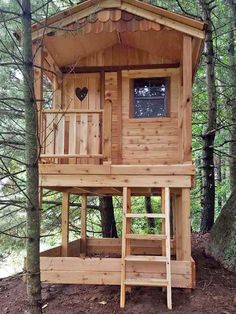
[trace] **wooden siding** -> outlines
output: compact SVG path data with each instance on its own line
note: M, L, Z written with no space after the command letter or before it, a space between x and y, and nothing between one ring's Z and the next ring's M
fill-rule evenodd
M178 62L178 58L167 58L167 56L159 56L156 54L152 54L140 49L136 49L128 45L124 46L120 44L113 45L115 46L104 49L79 60L79 67L83 67L87 66L89 67L116 66L140 65L153 64L153 65L162 64L168 64Z
M90 284L113 285L120 285L121 269L121 258L97 258L61 257L40 257L41 281L60 284ZM147 278L165 278L166 274L165 265L160 263L158 266L156 262L150 262L148 267L143 263L138 263L132 262L127 265L126 271L129 278L140 278L138 279ZM192 275L192 261L171 261L172 285L173 287L184 288L193 288Z
M141 70L123 71L122 84L122 122L123 126L122 131L122 138L123 164L173 164L179 162L179 145L178 110L178 105L179 85L180 73L179 69L164 69L162 70ZM169 113L169 117L150 119L134 119L130 118L130 106L131 100L130 85L131 79L138 77L156 77L170 77Z

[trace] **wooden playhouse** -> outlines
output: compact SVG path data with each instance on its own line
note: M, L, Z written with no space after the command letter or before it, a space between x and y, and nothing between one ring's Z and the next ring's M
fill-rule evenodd
M41 253L41 282L68 284L90 284L121 285L121 307L125 306L125 292L132 286L151 286L166 287L168 308L172 307L171 288L195 288L195 264L191 256L190 191L193 186L194 170L191 152L192 135L191 131L192 83L202 48L204 36L204 24L200 21L135 0L87 0L32 26L35 58L35 89L39 115L40 158L39 164L41 188L62 192L62 246ZM87 196L107 196L123 195L123 226L122 239L86 238L86 210ZM82 202L81 215L81 238L69 243L69 194L81 195ZM162 212L153 214L138 214L132 211L131 198L133 196L144 196L160 195L162 200ZM132 233L132 220L153 218L162 220L162 234L142 234ZM44 102L44 77L51 81L53 88L52 103ZM117 258L90 257L100 253L104 256L114 253L119 254ZM170 225L170 212L174 222Z

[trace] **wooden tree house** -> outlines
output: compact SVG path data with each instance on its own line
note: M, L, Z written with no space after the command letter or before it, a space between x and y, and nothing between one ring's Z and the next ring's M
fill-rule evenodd
M193 186L194 169L191 152L192 134L191 129L192 83L202 48L204 36L204 24L200 21L135 0L89 0L57 14L32 27L35 57L35 90L39 113L40 164L40 188L62 192L62 246L41 253L41 282L72 284L121 285L121 307L125 306L125 291L132 286L156 286L167 287L167 304L171 308L171 288L195 288L195 265L191 256L190 191ZM99 239L86 237L86 211L87 197L96 195L123 195L123 230L122 239ZM69 243L69 197L71 193L81 195L82 199L81 219L82 225L81 238ZM158 195L162 197L162 214L137 214L132 211L130 197L134 195ZM131 220L146 218L162 219L162 234L137 234L131 232ZM51 81L53 88L52 104L45 102L43 83L44 76ZM120 258L97 258L90 256L96 253L118 253ZM170 237L170 210L173 214L173 238Z

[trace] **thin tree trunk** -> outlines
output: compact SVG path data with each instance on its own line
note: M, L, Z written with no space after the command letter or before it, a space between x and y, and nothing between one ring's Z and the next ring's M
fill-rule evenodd
M151 204L151 198L150 196L146 196L145 199L145 209L147 213L153 213L152 207ZM155 222L154 218L148 218L147 220L148 224L148 228L150 233L153 233L155 226Z
M102 225L102 233L104 238L116 238L118 237L117 232L116 223L114 214L114 210L112 196L108 196L104 197L101 197L100 200L100 209Z
M32 45L31 22L31 0L22 0L22 33L23 51L24 63L23 67L24 87L25 120L25 130L26 134L25 147L25 160L27 165L26 170L26 202L27 224L27 241L26 245L27 251L27 285L28 307L28 314L37 314L42 313L41 308L41 294L40 271L39 245L40 241L39 197L38 190L38 157L37 122L37 112L34 94L34 83L33 68Z
M205 50L206 58L207 80L208 108L208 119L206 132L202 135L203 141L203 162L204 184L203 206L201 218L201 232L205 233L210 231L214 223L215 205L215 177L214 172L215 168L214 163L214 143L216 130L217 108L216 88L215 75L215 53L213 43L213 32L211 16L211 3L207 0L201 0L204 20L207 25L206 35Z
M221 187L222 181L222 160L221 155L217 155L219 156L216 156L215 160L216 166L217 184L219 184ZM218 193L217 198L217 203L219 211L221 209L223 204L222 200L222 196L221 193Z
M228 48L229 63L230 67L229 71L232 87L231 105L232 123L231 135L230 150L231 159L230 162L230 178L231 190L235 190L236 186L236 77L235 73L236 69L235 50L235 34L234 34L236 27L236 5L235 1L231 0L228 0L231 10L231 15L230 17L231 23L229 35L229 50Z

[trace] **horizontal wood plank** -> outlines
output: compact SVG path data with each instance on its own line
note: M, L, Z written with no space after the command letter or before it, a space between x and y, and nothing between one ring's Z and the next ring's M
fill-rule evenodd
M191 187L191 176L154 176L148 175L144 176L126 175L82 175L78 176L68 175L63 175L63 180L57 175L40 175L40 186L47 187L122 187L126 186L133 187L169 187L171 188L176 187L180 187L182 188L187 187Z
M65 284L91 284L114 285L120 285L120 280L121 258L86 258L72 257L60 258L41 257L40 261L41 263L41 281L45 282ZM155 279L165 279L166 274L165 271L165 266L163 263L149 262L149 267L147 267L145 263L129 262L127 265L127 276L132 279L148 280L150 277ZM192 284L191 280L192 270L192 261L171 261L172 281L172 286L182 288L191 288Z

